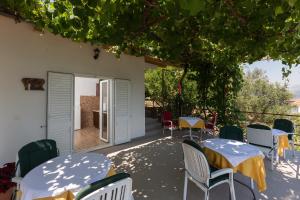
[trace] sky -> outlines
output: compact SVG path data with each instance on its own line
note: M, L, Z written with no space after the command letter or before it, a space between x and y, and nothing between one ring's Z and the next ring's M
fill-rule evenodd
M269 60L270 61L264 60L266 61L258 61L253 63L249 65L245 65L244 70L245 71L251 70L251 71L256 68L261 69L266 72L266 74L271 82L278 82L282 84L286 81L283 80L281 68L285 66L279 61L275 61ZM289 90L293 93L295 98L300 98L300 66L298 66L292 68L292 72L288 77L288 86Z

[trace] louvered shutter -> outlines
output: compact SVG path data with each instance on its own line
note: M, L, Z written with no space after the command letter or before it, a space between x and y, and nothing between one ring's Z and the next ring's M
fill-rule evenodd
M55 140L59 149L61 155L65 155L72 152L73 126L73 104L74 82L74 78L73 74L57 73L52 72L48 72L48 92L47 115L47 138Z
M127 80L122 80L116 79L115 82L115 98L114 96L115 102L115 144L120 144L124 143L129 142L131 138L130 133L130 124L129 126L130 120L130 105L129 107L130 101L130 82Z

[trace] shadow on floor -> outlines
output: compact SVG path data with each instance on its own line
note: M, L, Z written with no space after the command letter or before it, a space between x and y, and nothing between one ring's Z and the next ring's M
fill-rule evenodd
M184 166L183 159L183 154L181 146L183 132L176 132L174 138L157 136L152 138L147 138L146 141L141 140L131 143L104 150L98 152L107 154L113 161L117 171L130 173L133 180L133 184L134 196L136 200L150 199L153 200L181 200L183 195ZM294 159L289 155L286 161L281 161L272 172L271 170L270 161L266 159L267 181L268 190L260 194L255 188L257 199L272 199L276 200L283 199L289 200L296 199L300 199L299 163L300 159L299 151ZM211 190L210 195L210 200L217 200L230 199L229 194L229 185L223 184ZM235 183L236 196L238 200L249 200L253 199L250 191L239 183ZM196 200L203 199L204 195L202 191L196 187L193 183L189 182L188 191L188 200ZM236 173L235 178L247 184L251 184L249 178Z

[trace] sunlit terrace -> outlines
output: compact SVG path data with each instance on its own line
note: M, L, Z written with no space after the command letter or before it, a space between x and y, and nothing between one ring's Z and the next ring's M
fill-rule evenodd
M167 136L159 135L135 141L132 143L123 145L100 151L99 152L108 154L114 163L117 171L125 171L131 174L133 181L134 198L139 200L146 199L154 200L158 199L173 200L182 199L183 195L184 173L184 166L182 146L181 145L183 140L182 135L185 133L177 130L172 138ZM300 186L299 182L300 168L300 152L296 152L295 157L288 150L286 160L282 159L275 165L274 170L271 170L270 159L265 159L266 177L267 187L266 191L259 193L255 185L254 191L256 199L273 199L275 200L284 199L288 200L300 198ZM238 182L246 183L250 188L250 179L238 173L234 174L235 183L236 199L249 200L254 199L252 192L246 187ZM215 200L230 199L228 185L224 184L218 186L210 191L210 198ZM191 182L189 182L188 193L188 199L193 200L204 199L204 193ZM203 139L213 137L205 135ZM193 133L201 136L198 131Z

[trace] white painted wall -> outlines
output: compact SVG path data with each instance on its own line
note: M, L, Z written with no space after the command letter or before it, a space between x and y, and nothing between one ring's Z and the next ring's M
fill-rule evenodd
M93 78L79 77L75 77L75 82L74 101L75 108L74 113L74 130L77 130L81 128L81 115L80 100L80 96L96 96L96 84L99 83L99 79Z
M132 138L143 136L145 132L144 95L144 69L150 66L145 63L143 58L138 58L133 56L123 55L118 59L113 55L102 50L98 60L93 60L93 47L88 44L77 43L49 33L43 35L39 32L35 31L30 24L22 23L16 24L14 20L0 15L0 123L0 164L13 161L18 150L24 145L34 140L42 139L46 137L46 131L45 127L40 127L46 124L46 91L25 91L21 81L23 77L38 78L47 78L47 71L52 71L70 73L95 75L115 78L128 79L131 81L131 116L130 121Z

